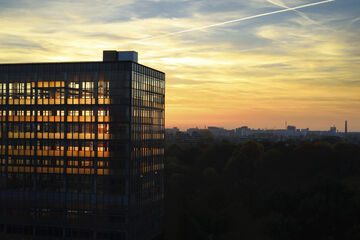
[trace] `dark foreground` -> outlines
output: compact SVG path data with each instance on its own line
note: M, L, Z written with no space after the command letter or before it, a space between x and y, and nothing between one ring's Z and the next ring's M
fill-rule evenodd
M193 147L170 145L166 152L167 169L165 230L162 239L171 240L182 239L210 239L214 240L237 239L258 239L295 240L300 239L335 240L360 239L360 147L354 144L339 142L324 142L293 144L289 143L263 143L249 142L238 145L225 142Z

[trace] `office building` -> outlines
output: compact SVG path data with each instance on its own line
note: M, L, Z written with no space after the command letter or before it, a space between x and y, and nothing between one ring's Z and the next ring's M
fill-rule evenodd
M16 236L22 239L92 239L149 240L161 233L163 224L164 174L164 120L165 74L137 63L137 52L128 52L104 51L104 62L47 63L15 64L0 64L0 234L0 240L8 236Z

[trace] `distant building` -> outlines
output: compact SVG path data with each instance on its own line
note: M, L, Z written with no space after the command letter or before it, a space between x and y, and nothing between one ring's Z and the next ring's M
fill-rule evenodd
M173 128L166 128L165 131L166 135L176 135L180 132L179 128L175 127Z
M208 129L214 136L215 137L230 137L235 135L235 131L233 130L228 130L223 128L217 127L208 127Z
M308 135L310 131L309 128L305 128L307 129L301 129L300 131L301 135L306 136Z
M189 128L189 130L188 128L186 132L191 136L195 133L199 133L201 131L197 128Z
M294 126L289 126L291 125L287 126L286 132L287 136L291 136L292 137L297 136L298 133L296 127Z
M249 130L248 126L243 126L239 128L236 128L235 132L236 136L242 136L240 137L248 136L250 133L250 128Z
M348 122L346 119L345 124L345 136L347 136L348 132Z
M296 131L296 126L289 126L291 125L287 126L287 131L294 132Z
M334 126L332 127L330 127L330 133L335 134L336 134L337 130L338 129Z

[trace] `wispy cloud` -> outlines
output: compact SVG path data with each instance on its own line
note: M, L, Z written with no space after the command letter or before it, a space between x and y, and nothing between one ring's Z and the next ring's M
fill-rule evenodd
M274 5L287 9L291 8L287 6L283 1L279 0L265 0L268 2ZM307 15L303 13L298 10L292 10L295 12L300 15L300 16L308 21L313 24L317 24L318 23L307 16Z
M157 36L155 36L139 40L138 42L141 43L145 42L149 40L157 39L161 38L174 36L183 34L196 31L205 30L210 28L219 27L225 25L231 24L253 19L272 15L286 12L290 11L294 11L298 12L297 9L300 9L315 6L335 1L333 0L327 0L319 2L313 3L298 6L290 8L282 4L279 5L285 7L285 9L264 13L258 14L251 16L235 19L223 22L216 23L208 25L197 27L169 33ZM267 1L271 2L271 0ZM305 15L303 14L303 16L307 16Z
M17 35L1 34L0 35L0 46L6 47L7 48L11 48L16 50L25 49L38 49L45 50L45 48L39 43L34 41L28 40L22 36Z

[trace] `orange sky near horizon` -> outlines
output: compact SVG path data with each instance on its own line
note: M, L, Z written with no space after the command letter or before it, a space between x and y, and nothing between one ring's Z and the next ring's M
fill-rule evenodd
M268 12L315 2L308 0L262 0L244 1L227 0L223 1L207 0L187 1L157 0L137 1L93 0L65 1L20 0L0 3L0 63L75 61L101 61L103 50L134 50L139 52L139 63L166 72L166 127L178 127L182 129L193 127L217 126L228 128L247 126L254 128L285 128L285 120L289 125L316 130L326 130L335 125L340 131L344 131L344 121L348 119L350 131L360 131L360 6L358 0L343 0L299 10L259 18L233 24L186 33L180 35L137 42L150 37Z

